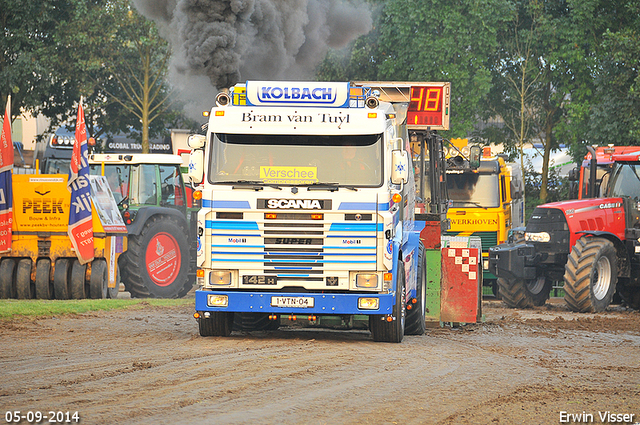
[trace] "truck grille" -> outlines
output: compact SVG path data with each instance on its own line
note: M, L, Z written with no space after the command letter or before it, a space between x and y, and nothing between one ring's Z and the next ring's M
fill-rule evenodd
M313 287L338 285L338 279L346 283L349 271L376 271L376 258L377 224L373 221L375 216L368 214L365 221L355 221L354 214L337 213L324 211L321 220L314 220L311 213L245 213L244 220L215 220L207 221L207 227L211 229L211 248L212 268L222 268L240 269L240 275L256 275L277 276L278 286L294 286ZM259 218L256 222L248 219Z

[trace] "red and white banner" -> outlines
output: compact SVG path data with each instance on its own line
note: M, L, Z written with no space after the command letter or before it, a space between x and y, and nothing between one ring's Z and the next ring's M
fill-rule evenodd
M81 99L79 104L75 135L75 139L69 172L68 189L71 193L68 233L80 263L84 264L94 259L94 251L92 217L92 203L90 192L87 134Z
M7 101L0 140L0 252L6 252L11 250L13 213L12 208L12 174L14 158L13 146L11 134L11 121L10 104L11 98L9 94Z

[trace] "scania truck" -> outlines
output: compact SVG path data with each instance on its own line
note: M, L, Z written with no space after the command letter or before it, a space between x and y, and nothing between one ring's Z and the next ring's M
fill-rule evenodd
M384 83L276 82L250 81L220 93L210 113L207 134L190 136L190 178L202 195L197 227L197 280L200 287L196 292L195 313L201 336L229 336L236 315L278 323L281 316L314 321L320 316L367 316L374 341L401 342L404 334L422 334L425 329L425 278L424 249L415 225L416 186L425 187L422 197L432 217L446 219L446 211L440 210L439 189L445 181L444 168L432 161L428 182L416 184L410 149L410 137L426 140L427 161L442 159L442 140L433 130L448 129L450 83Z

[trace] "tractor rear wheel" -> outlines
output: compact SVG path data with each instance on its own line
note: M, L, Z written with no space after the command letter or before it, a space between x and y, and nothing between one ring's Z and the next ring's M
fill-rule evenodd
M564 281L565 301L571 310L577 312L600 312L605 310L610 304L616 289L618 271L616 250L612 242L606 239L597 237L581 237L573 247L565 267Z
M194 284L188 279L189 261L189 249L187 237L187 230L178 224L174 219L164 216L153 216L139 235L129 237L128 249L125 254L123 281L127 290L135 297L177 298L186 294Z
M4 259L0 262L0 299L16 298L14 297L16 296L15 291L14 280L15 262L13 259L8 258Z
M552 281L543 275L539 275L536 279L515 279L511 280L503 278L498 278L497 281L501 298L509 308L526 308L544 305L550 294L552 287Z
M37 260L36 267L35 285L36 293L36 298L41 299L52 299L54 291L50 279L50 272L51 260L47 258Z
M34 286L31 283L31 259L21 259L17 265L15 281L16 279L16 295L18 299L33 299L35 294Z

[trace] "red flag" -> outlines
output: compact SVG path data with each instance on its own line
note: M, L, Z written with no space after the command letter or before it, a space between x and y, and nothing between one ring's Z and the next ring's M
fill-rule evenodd
M91 200L90 193L87 136L84 115L81 98L79 103L74 144L69 173L68 186L71 196L68 233L77 256L82 265L94 259L94 253Z
M11 130L10 95L8 95L0 141L0 252L6 252L11 250L12 230L12 221L13 217L12 208L12 174L14 157Z

